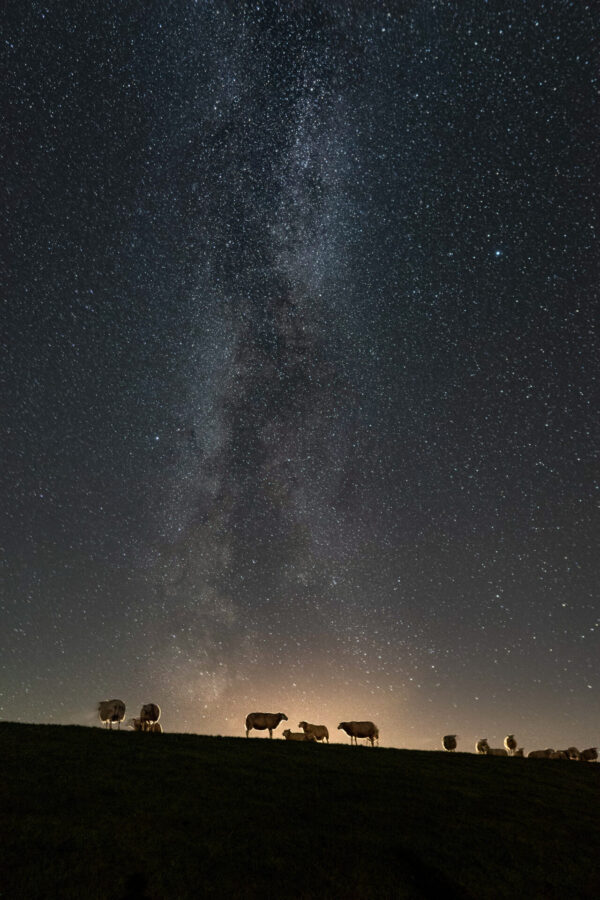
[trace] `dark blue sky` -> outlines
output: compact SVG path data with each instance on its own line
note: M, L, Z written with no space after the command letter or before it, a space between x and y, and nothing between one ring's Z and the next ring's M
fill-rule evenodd
M457 731L469 750L475 738L515 732L525 747L596 743L599 712L598 491L598 70L597 15L591 4L566 2L353 4L305 3L15 3L8 3L5 157L9 254L2 394L7 408L2 490L4 560L1 716L8 719L93 723L96 700L121 696L133 715L145 701L159 702L167 729L241 734L246 711L271 708L311 721L374 718L385 743L433 748L443 733Z

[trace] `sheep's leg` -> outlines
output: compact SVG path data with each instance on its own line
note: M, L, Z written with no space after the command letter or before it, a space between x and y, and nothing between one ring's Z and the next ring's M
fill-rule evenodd
M269 738L272 739L272 729L270 728L268 729L269 733Z

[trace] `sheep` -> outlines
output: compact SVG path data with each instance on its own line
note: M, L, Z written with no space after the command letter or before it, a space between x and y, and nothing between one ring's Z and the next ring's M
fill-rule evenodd
M112 730L112 725L115 721L119 730L121 721L124 719L126 706L124 702L117 699L106 701L100 701L98 704L98 711L100 719L105 725Z
M554 759L569 759L568 755L565 751L557 750L553 750L549 758Z
M569 759L574 760L580 760L580 752L575 746L567 748L566 752L568 755Z
M312 742L316 742L316 737L311 734L303 732L293 732L289 729L283 730L283 735L286 741L295 741Z
M527 755L528 758L551 758L551 755L555 752L552 748L548 748L544 750L536 750L530 751Z
M518 748L520 749L516 749L512 755L515 757L518 757L523 758L524 756L524 749L522 748Z
M161 712L160 708L157 704L149 703L142 706L140 714L140 719L145 727L143 730L151 730L149 726L160 719Z
M135 717L130 719L129 726L135 731L147 732L162 733L163 731L162 725L158 721L152 722L145 721L140 717Z
M598 760L598 748L589 748L584 750L580 754L580 760L589 762Z
M457 746L457 739L458 735L445 735L442 739L442 745L444 750L451 752L455 751Z
M274 713L251 713L246 718L246 736L248 739L249 733L252 729L269 731L269 738L272 738L273 729L277 728L282 720L288 721L288 717L282 713L272 714Z
M375 744L375 740L379 741L379 731L377 726L371 721L350 721L348 722L341 722L338 726L338 730L344 730L351 738L351 745L354 744L358 745L358 738L365 738L369 740L373 748Z
M507 757L509 754L506 748L491 748L487 747L489 748L485 751L485 755Z
M489 749L489 745L486 737L482 739L480 739L476 742L475 749L477 754L486 754Z
M316 725L308 723L305 720L298 723L298 727L303 729L304 733L313 735L315 740L319 741L323 740L329 742L329 733L327 727L323 725Z
M512 734L510 734L504 738L504 746L507 750L509 755L514 755L514 752L517 748L517 742Z

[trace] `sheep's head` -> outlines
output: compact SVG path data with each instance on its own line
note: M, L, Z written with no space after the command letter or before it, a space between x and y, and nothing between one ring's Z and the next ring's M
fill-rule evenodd
M291 734L291 730L289 729L287 729L282 732L283 736L287 738L287 736Z
M280 718L280 722L282 720L288 721L288 717L284 714L282 713L278 713L278 717Z
M303 729L303 730L307 727L307 723L304 721L302 721L298 723L298 727Z

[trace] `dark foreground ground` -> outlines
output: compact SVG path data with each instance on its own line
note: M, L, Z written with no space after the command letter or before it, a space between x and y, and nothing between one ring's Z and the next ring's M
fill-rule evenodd
M600 898L600 765L559 761L477 757L473 755L287 743L281 740L217 738L172 734L158 735L64 726L0 724L0 897L5 898L263 898L509 898Z

